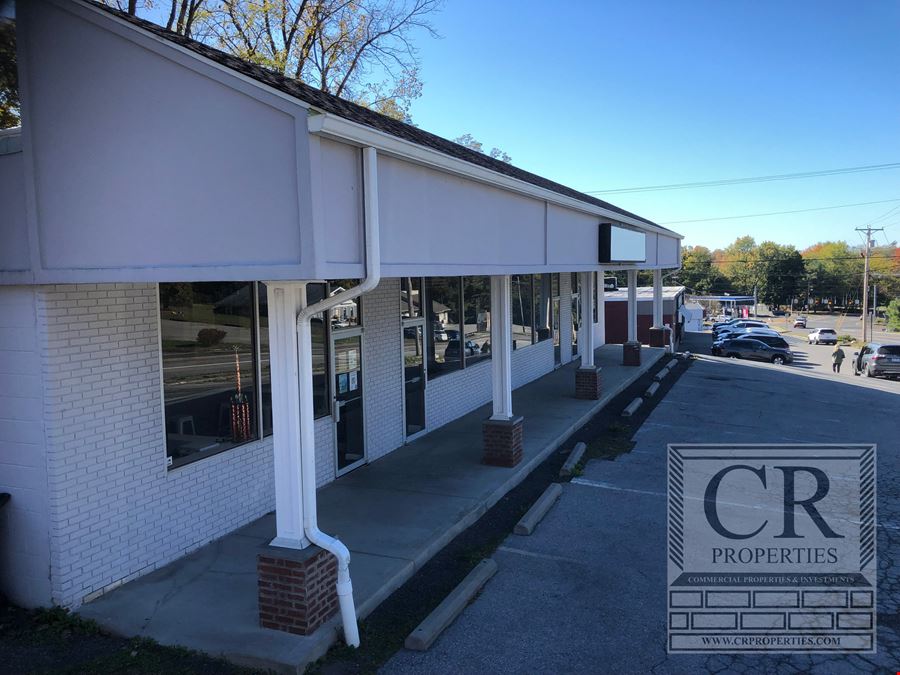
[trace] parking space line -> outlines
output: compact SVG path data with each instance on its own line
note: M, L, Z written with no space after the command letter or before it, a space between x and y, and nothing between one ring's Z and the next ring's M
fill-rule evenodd
M561 562L565 562L584 565L586 561L567 557L550 554L539 553L502 545L497 548L498 551L506 552L533 558L551 560Z

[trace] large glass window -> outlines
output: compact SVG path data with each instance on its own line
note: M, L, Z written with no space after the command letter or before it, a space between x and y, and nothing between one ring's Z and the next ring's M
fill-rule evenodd
M257 329L255 317L256 287L251 283L226 282L160 284L161 331L167 453L173 467L197 458L222 451L259 437L258 418L259 393L257 387Z
M518 349L532 344L534 340L534 305L532 284L533 280L532 275L512 275L511 280L511 297L513 348Z
M461 277L432 277L425 280L428 309L427 315L428 321L427 327L429 348L428 375L429 379L462 368L462 356L460 348L462 335L460 322L461 314Z
M252 282L204 282L200 283L161 283L159 287L167 455L172 468L236 446L272 434L271 374L267 293L264 284ZM329 414L327 330L322 314L312 319L314 413L317 418ZM316 302L325 296L325 283L307 285L308 302Z
M491 358L490 330L491 312L491 285L489 276L463 277L464 320L463 333L463 340L460 348L466 365L470 365Z
M597 272L592 272L592 305L593 323L597 324L599 320L599 307L598 280L599 276Z
M534 320L536 339L536 343L545 340L552 338L550 305L551 301L551 274L535 274L533 287L534 289Z
M419 277L406 277L401 279L401 317L405 319L416 318L422 316L421 300L422 294L422 279Z

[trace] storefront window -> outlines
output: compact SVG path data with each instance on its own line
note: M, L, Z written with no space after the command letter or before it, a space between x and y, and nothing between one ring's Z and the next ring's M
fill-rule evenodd
M219 452L258 438L257 329L255 318L256 286L251 283L226 282L160 284L161 333L167 453L172 467Z
M425 280L428 315L427 338L429 345L428 379L462 368L462 356L460 348L462 333L460 324L461 312L461 277L432 277Z
M401 279L401 318L416 318L422 316L421 300L422 280L420 277L405 277Z
M339 304L329 311L331 329L352 327L361 325L361 298L357 297ZM358 279L341 279L328 282L328 288L329 296L333 296L344 291L352 289L360 283ZM309 297L308 289L308 302L312 302Z
M533 280L532 275L512 275L511 280L511 299L513 348L518 349L532 344L534 340L533 318L534 314L534 305L532 284Z
M489 276L463 277L464 318L463 337L461 350L466 366L491 358L490 328L491 316L491 285Z
M272 434L271 373L267 292L264 284L253 282L204 282L200 283L161 283L159 287L167 455L173 468L259 438ZM317 418L329 414L327 335L323 315L312 319L314 413ZM325 283L307 285L308 302L316 302L325 296Z
M535 274L533 287L534 291L534 311L535 341L538 342L552 338L550 305L551 301L551 274Z

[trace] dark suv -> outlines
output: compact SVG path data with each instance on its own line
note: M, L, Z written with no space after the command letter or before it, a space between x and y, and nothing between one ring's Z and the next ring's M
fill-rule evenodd
M865 345L859 352L854 352L853 367L854 376L864 374L869 377L885 376L895 378L900 378L900 344L888 345L871 342Z
M756 339L744 338L738 338L728 342L721 353L728 358L740 358L770 362L779 365L793 362L793 353L787 348L770 346Z
M759 334L748 334L737 338L728 338L719 340L713 343L711 351L713 355L722 355L730 343L740 339L750 339L759 341L769 346L789 350L789 344L783 337L771 335Z

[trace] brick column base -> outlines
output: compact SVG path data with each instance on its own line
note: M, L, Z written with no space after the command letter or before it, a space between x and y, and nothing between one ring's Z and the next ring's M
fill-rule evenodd
M591 366L587 367L579 367L575 372L575 395L577 399L592 400L599 400L601 396L601 368L598 366Z
M483 463L488 465L506 467L514 467L521 461L523 442L523 426L524 418L520 416L509 420L485 420L483 424L483 436L484 446Z
M628 366L641 366L641 346L640 342L632 341L623 343L623 365Z
M257 557L259 618L261 627L302 635L310 635L338 611L338 599L336 590L337 572L337 560L330 552L316 546L310 546L301 550L267 546Z

